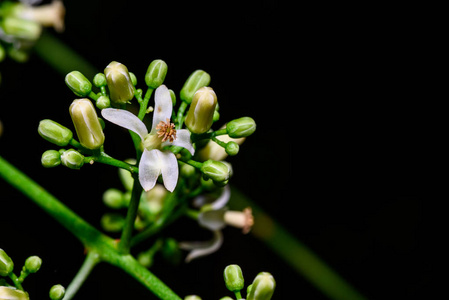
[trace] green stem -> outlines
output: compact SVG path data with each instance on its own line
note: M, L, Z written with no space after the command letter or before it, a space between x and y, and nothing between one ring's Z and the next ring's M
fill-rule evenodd
M176 129L181 129L183 124L184 119L184 115L186 108L187 110L188 104L189 103L183 102L182 101L178 110L177 117L177 122Z
M137 176L133 176L134 180L131 199L129 205L124 229L123 229L121 237L119 244L119 252L123 254L127 254L130 252L132 232L133 232L135 220L136 219L141 196L142 194L142 188Z
M23 291L23 288L20 281L15 274L11 272L9 275L10 278L13 282L16 288Z
M207 139L211 139L217 136L223 135L227 134L226 128L222 129L220 129L216 131L203 133L204 134L192 134L191 137L192 142L194 143L201 140Z
M234 293L237 300L242 299L243 299L241 295L240 291L235 291Z
M133 174L138 173L138 168L132 165L122 161L113 158L101 151L100 155L94 156L89 156L84 158L85 163L89 163L98 162L121 168L131 172Z
M152 273L142 266L130 255L122 255L117 251L115 241L104 235L72 211L30 178L10 164L0 156L0 177L4 178L6 181L21 192L50 215L82 242L89 251L93 251L99 255L101 261L107 262L125 271L150 290L161 299L176 300L182 299L177 295L167 286Z
M95 266L100 262L100 258L98 254L94 251L89 251L83 264L78 272L69 285L65 293L64 300L69 300L73 298L85 281Z
M138 117L140 120L144 120L143 119L146 114L148 104L151 96L154 90L155 89L149 88L148 88L146 92L145 96L142 102L140 102L140 107L138 115Z

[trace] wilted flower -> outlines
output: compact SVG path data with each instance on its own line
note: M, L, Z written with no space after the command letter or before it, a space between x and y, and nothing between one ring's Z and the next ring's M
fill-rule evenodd
M65 8L62 1L58 0L53 0L52 3L38 6L20 5L22 4L17 5L15 10L14 15L19 18L36 22L46 27L53 27L56 31L61 32L64 30L64 24Z
M152 189L156 183L158 176L162 174L165 187L171 192L175 189L177 183L179 171L176 156L170 151L161 151L162 147L169 145L179 146L187 149L193 155L194 149L190 140L190 132L185 129L176 130L170 120L173 108L170 93L165 85L161 85L155 92L155 106L153 118L152 128L149 133L144 123L136 116L129 111L109 108L101 110L102 116L109 121L134 132L140 136L144 150L139 165L139 181L146 192Z

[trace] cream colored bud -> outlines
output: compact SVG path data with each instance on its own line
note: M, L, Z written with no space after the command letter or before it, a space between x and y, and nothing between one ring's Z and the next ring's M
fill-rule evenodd
M118 62L113 61L105 68L104 72L106 77L111 99L113 102L121 104L125 103L129 101L134 97L134 93L135 89L133 84L128 70L126 66Z
M94 150L99 148L103 145L105 138L103 131L96 112L94 107L92 103L89 99L83 98L85 99L80 99L74 100L70 106L69 111L77 133L79 139L82 146L88 149Z
M27 293L25 292L12 287L2 286L0 286L0 300L29 300L29 297Z
M217 97L215 93L212 88L208 87L203 87L198 89L194 95L191 105L186 118L185 123L187 127L190 131L194 133L199 134L203 133L209 130L212 125L213 121L214 114L217 103Z

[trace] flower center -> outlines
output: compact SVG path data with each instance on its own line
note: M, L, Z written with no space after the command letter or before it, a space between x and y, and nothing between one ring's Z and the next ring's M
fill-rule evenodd
M164 142L168 140L172 143L176 138L176 131L174 123L170 123L170 119L166 118L166 122L161 121L156 127L156 128L158 132L158 138L162 138L162 142Z

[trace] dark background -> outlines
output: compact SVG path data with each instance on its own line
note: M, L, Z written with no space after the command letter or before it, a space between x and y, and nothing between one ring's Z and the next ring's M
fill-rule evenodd
M179 5L173 2L157 3L142 8L141 1L85 1L67 2L66 31L56 35L100 70L113 60L124 63L138 77L138 87L143 87L145 70L153 59L164 59L170 68L164 84L178 92L191 72L201 68L209 73L220 104L221 122L244 116L252 116L258 124L256 133L245 141L238 156L229 159L236 171L231 183L260 205L369 299L423 299L433 293L438 265L434 235L434 204L443 200L435 188L443 182L436 174L440 158L434 135L442 120L433 98L429 97L416 37L422 38L419 21L400 10L372 12L363 9L357 14L334 14L334 7L322 7L317 11L305 8L293 10L276 1L227 2L215 4L199 2ZM71 128L68 106L75 97L65 85L63 77L34 54L25 65L6 60L0 65L3 79L0 89L0 118L4 125L4 133L0 140L0 154L21 169L96 227L105 209L100 198L105 188L121 186L112 168L98 164L75 171L64 168L44 169L40 164L41 153L53 146L37 135L37 124L47 117ZM19 193L0 180L0 246L8 252L19 269L26 256L40 255L44 262L42 269L25 283L33 299L45 299L51 284L61 283L66 287L84 259L83 248L77 240ZM181 267L168 266L160 260L151 270L181 295L198 293L205 299L216 299L228 294L221 278L225 265L236 263L241 266L248 284L259 271L270 271L278 281L274 299L327 299L250 234L244 237L238 230L227 227L224 231L225 243L219 252ZM79 293L79 298L95 299L152 297L145 289L125 274L107 265L99 265ZM132 146L124 149L123 144L130 142L111 133L106 135L106 151L119 159L133 155ZM183 232L174 226L168 230L181 239L207 238L207 234L188 221L183 221Z

